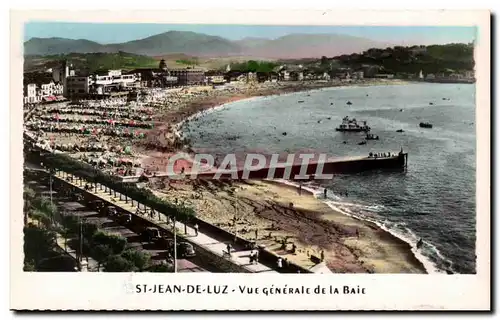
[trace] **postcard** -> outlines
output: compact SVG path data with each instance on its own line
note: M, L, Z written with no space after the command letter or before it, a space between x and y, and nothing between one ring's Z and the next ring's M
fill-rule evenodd
M207 15L205 11L123 12L12 11L11 16L11 189L15 195L11 209L11 309L18 310L404 310L490 310L490 13L486 11L325 12L265 11L255 15L248 11L220 10Z

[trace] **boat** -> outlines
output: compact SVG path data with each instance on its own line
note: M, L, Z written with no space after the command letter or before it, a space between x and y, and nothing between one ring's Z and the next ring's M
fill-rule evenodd
M367 134L365 138L367 140L379 140L379 136L377 135L371 134Z
M357 144L359 145L366 145L367 142L366 141L362 141Z
M336 131L347 132L368 132L372 129L366 124L366 121L362 121L362 124L359 124L356 119L351 119L347 116L343 118L343 122L340 126L336 128Z
M303 103L305 101L303 100L299 100L298 103Z
M405 131L402 129L398 129L399 130L395 131L401 133Z
M422 122L418 125L422 128L431 128L434 126L431 124L426 122Z
M348 100L346 104L348 105L352 105L352 102L349 101Z

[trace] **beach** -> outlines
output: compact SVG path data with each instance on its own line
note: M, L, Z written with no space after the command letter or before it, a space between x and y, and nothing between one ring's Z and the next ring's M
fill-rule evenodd
M149 131L146 139L142 145L145 149L166 152L176 151L184 147L189 151L189 141L182 140L182 125L194 117L200 116L211 109L213 109L229 103L251 98L276 95L315 90L334 87L351 86L375 86L405 84L410 83L404 80L372 79L363 79L365 80L317 82L300 82L237 84L223 90L216 90L211 87L199 87L178 91L172 94L173 98L164 101L163 106L159 107L159 113L156 118L155 129Z
M149 187L159 196L174 201L184 201L195 209L199 218L250 240L255 240L257 235L256 243L285 258L307 268L316 265L310 260L311 254L319 258L323 252L325 263L332 272L341 273L426 273L425 267L415 256L410 245L371 222L360 220L343 214L303 188L300 194L297 187L270 181L242 181L232 182L189 180L173 181L165 178L150 179ZM162 171L168 157L178 149L193 152L188 143L174 144L176 140L182 139L182 123L187 119L201 115L208 110L230 102L253 97L272 95L344 85L365 85L404 84L404 81L376 80L358 82L349 84L343 83L318 83L313 86L295 85L248 87L243 90L203 94L174 106L167 106L159 118L158 126L148 133L145 152L149 157L142 162L145 167ZM190 164L186 162L182 165L189 172ZM287 243L284 249L282 243L285 238ZM295 244L296 251L292 254L292 248Z

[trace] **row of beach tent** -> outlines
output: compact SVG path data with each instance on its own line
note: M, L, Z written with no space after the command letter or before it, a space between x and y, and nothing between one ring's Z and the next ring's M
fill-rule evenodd
M52 122L54 121L62 123L73 123L94 124L114 126L133 127L151 129L154 127L154 124L149 122L138 122L134 120L125 121L121 119L121 121L113 119L91 119L81 118L65 117L61 117L57 114L53 116L41 116L40 120L48 122Z

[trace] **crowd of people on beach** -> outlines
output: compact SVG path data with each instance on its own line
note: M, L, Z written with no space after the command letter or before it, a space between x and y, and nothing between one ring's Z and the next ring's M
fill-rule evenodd
M398 155L389 152L387 153L374 153L370 152L369 154L369 158L384 158L395 157Z

